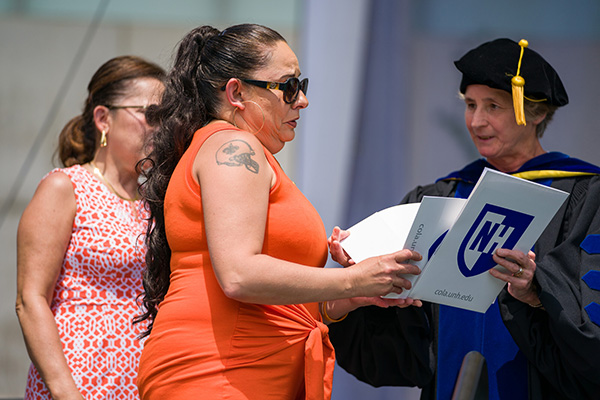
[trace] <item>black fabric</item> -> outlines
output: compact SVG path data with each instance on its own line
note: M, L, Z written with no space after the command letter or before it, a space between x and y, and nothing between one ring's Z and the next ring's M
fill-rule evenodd
M552 186L572 193L536 245L537 264L536 279L544 309L533 308L514 299L504 289L499 296L499 305L506 327L528 359L530 399L600 399L600 327L592 322L583 307L593 302L600 303L600 291L590 289L581 279L588 270L600 270L600 254L589 255L580 249L579 244L588 234L600 234L600 176L581 176L554 180ZM422 308L382 309L367 307L355 310L343 321L329 326L339 365L360 380L375 386L417 386L423 388L421 399L435 399L437 327L437 305L426 303ZM402 203L419 202L424 195L453 197L457 185L457 181L447 180L416 188L403 199Z
M521 49L518 43L509 39L502 38L487 42L468 52L454 64L463 74L460 86L460 92L465 93L467 86L473 84L480 84L510 92L512 91L511 80L517 73ZM538 100L547 100L551 105L560 106L568 105L568 95L556 71L542 56L529 48L525 48L519 75L525 79L524 93L527 98Z
M428 325L432 315L419 309L413 308L401 311L411 315L406 319L396 317L397 309L384 309L376 307L366 307L357 312L351 313L346 319L335 325L335 329L331 332L340 348L349 349L360 349L360 351L342 351L336 355L338 363L361 380L376 386L426 386L430 381L432 372L435 367L435 358L430 351L430 344L433 339L432 332ZM346 327L350 327L352 333L347 335ZM400 342L396 338L405 338Z
M558 235L557 246L539 259L536 275L540 298L546 310L534 309L516 300L504 290L498 298L504 321L512 336L530 362L530 384L533 398L554 399L600 399L600 327L591 321L584 308L592 302L600 303L600 291L589 288L581 279L589 270L600 270L600 254L588 254L579 248L581 243L589 234L600 234L600 177L579 179L573 190L570 203L565 213L565 223ZM549 244L541 240L539 248Z
M352 312L341 322L329 325L330 337L336 351L336 358L339 365L358 379L374 386L416 386L422 388L421 399L435 399L435 391L437 340L437 327L438 309L437 305L425 302L422 308L411 307L402 309L394 308L383 309L376 307L363 307ZM454 193L457 181L440 181L430 185L416 188L402 200L400 204L420 202L423 196L438 196L451 197Z

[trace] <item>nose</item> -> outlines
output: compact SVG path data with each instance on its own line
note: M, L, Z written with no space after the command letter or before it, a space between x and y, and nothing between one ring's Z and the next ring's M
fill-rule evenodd
M302 109L308 107L309 103L308 99L305 94L301 89L298 93L298 96L296 100L293 105L294 108L297 108Z
M481 127L487 125L487 117L484 111L479 107L478 106L471 114L471 118L470 125L474 128Z

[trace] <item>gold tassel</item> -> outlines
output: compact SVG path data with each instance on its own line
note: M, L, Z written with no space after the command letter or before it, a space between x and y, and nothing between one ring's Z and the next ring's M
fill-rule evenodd
M526 39L522 39L518 42L521 49L518 65L517 72L515 76L511 80L513 104L517 125L526 125L526 122L524 110L524 87L525 81L523 77L519 76L520 72L521 64L525 48L528 47L528 43Z

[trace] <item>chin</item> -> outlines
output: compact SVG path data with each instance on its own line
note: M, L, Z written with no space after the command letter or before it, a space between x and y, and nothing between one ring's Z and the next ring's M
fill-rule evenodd
M284 142L288 142L294 139L295 137L295 130L294 128L286 127L288 129L283 129L280 133L280 137Z
M282 150L284 146L284 143L282 143L276 146L271 147L273 148L268 148L271 153L271 154L275 154Z
M482 157L487 157L485 158L494 157L496 154L496 149L493 149L488 146L476 146L477 150Z

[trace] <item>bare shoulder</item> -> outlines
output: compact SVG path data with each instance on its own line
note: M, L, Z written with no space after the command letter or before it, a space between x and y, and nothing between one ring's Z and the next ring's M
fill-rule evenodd
M53 189L59 191L73 191L73 185L71 180L67 174L58 170L47 175L40 183L39 187L41 188L42 186Z
M225 130L216 133L209 138L200 149L196 161L205 167L234 167L251 173L258 174L265 168L267 162L262 145L258 139L253 135L247 132L235 130Z
M71 198L75 201L73 184L68 175L59 171L57 171L50 174L43 179L38 186L36 193L40 192L46 196L62 198L64 200Z
M64 173L58 171L48 175L40 182L32 199L27 208L41 211L43 210L48 211L59 212L63 215L74 215L76 210L76 203L73 185L69 177Z

